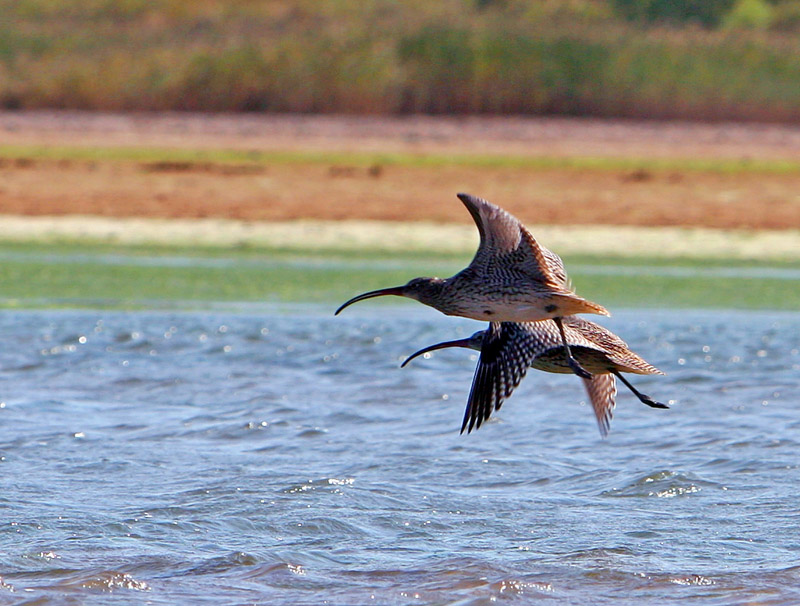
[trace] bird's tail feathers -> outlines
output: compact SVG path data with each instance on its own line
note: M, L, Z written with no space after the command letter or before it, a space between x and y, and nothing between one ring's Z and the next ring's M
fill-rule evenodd
M582 298L570 292L568 295L563 295L563 300L560 306L561 316L580 314L594 314L608 316L612 315L604 307L598 304Z

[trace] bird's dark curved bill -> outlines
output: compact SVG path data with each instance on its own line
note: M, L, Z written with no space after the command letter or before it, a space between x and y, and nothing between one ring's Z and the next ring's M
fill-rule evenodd
M398 287L394 287L381 289L364 293L352 298L343 304L336 310L335 315L337 315L344 309L354 303L367 299L382 296L390 295L399 296L403 296L404 287L400 286Z
M462 339L460 340L448 341L426 347L418 351L411 355L401 364L401 368L406 366L410 361L419 356L432 351L452 347L459 347L470 348L469 339Z

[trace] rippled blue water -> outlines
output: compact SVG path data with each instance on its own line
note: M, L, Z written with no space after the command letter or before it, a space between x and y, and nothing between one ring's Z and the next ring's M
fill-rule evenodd
M532 372L492 421L470 436L457 433L475 362L467 350L444 351L399 370L400 359L426 344L471 333L482 325L445 317L416 305L365 306L336 317L320 307L235 309L201 312L5 311L0 316L4 347L0 355L0 603L71 604L366 604L615 603L792 604L800 602L800 408L800 314L708 312L619 312L605 323L669 376L633 378L641 390L674 405L667 411L648 409L622 388L609 439L601 439L577 377Z

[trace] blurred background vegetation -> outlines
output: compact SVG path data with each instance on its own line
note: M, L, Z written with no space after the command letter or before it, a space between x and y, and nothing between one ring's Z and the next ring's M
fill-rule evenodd
M165 110L359 113L363 114L464 113L790 121L800 119L800 2L793 0L421 0L82 0L0 0L0 109L65 108L96 110Z

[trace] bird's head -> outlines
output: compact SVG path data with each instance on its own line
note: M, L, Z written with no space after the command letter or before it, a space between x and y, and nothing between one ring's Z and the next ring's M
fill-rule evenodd
M405 367L411 360L419 356L436 350L454 347L461 347L481 351L484 337L486 331L478 331L469 337L464 339L449 341L444 342L429 346L416 352L407 358L400 366Z
M441 291L444 280L434 277L419 277L411 280L406 285L402 287L404 296L427 304L437 296Z
M367 292L352 298L343 304L336 310L335 315L337 315L344 309L354 303L367 299L382 296L400 296L410 298L425 303L433 299L439 291L441 291L443 280L439 278L433 278L422 277L413 279L403 286L391 287Z

